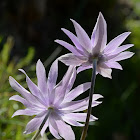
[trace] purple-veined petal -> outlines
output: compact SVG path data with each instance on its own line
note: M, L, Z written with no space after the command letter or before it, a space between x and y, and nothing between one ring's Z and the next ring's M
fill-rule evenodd
M63 55L58 58L58 59L66 65L69 66L69 65L78 66L80 65L85 61L83 57L83 60L78 58L78 57L71 53L69 53L64 55Z
M116 37L108 43L104 51L106 53L110 53L115 50L118 46L120 46L123 42L128 36L131 32L126 32L124 33L123 33Z
M80 50L79 52L76 47L62 40L57 40L59 39L55 40L55 42L63 46L71 52L76 55L80 55L81 56L83 54L80 54Z
M79 126L80 127L85 125L83 124L82 124L73 119L70 118L64 115L65 116L62 116L63 121L73 126Z
M38 81L38 87L41 91L43 94L47 94L48 91L47 90L46 74L45 67L44 66L40 60L41 59L39 59L36 65L36 73Z
M82 46L89 52L91 52L92 49L92 45L89 37L82 27L74 20L72 18L71 21L72 21L75 28L76 33L79 41Z
M90 69L94 67L90 65L84 66L82 65L77 68L77 73L78 73L87 69Z
M81 94L83 93L90 88L91 84L91 82L87 82L87 83L82 84L78 86L69 92L66 96L64 100L64 102L69 102L73 100Z
M106 46L107 40L107 27L106 22L101 12L100 12L95 26L93 30L92 37L91 35L91 40L93 44L94 47L92 51L93 54L98 54L103 51L104 47Z
M29 93L31 92L29 92L18 83L14 78L10 76L9 78L9 82L12 88L18 92L30 103L36 105L34 106L44 107L37 98L36 98L31 94Z
M122 66L117 62L113 61L115 62L109 62L108 60L108 63L106 63L107 66L111 68L119 69L122 70Z
M64 138L66 140L75 140L75 135L70 125L67 125L64 121L60 120L56 120L56 122L60 136ZM65 130L67 131L64 131Z
M42 112L42 110L38 111L39 110L34 110L30 109L26 108L28 109L18 110L12 115L12 117L20 115L24 115L31 116L36 115Z
M32 105L25 99L18 95L13 95L13 96L8 99L10 100L14 100L22 103L24 106L29 107Z
M58 132L58 128L54 119L51 115L49 118L49 128L51 133L54 137L58 139L63 139L59 136Z
M112 61L119 61L127 59L133 56L135 54L132 52L127 51L123 52L119 54L115 57L109 60Z
M32 94L37 97L40 102L45 105L48 105L46 104L47 102L44 97L40 90L39 89L31 80L23 69L20 69L18 70L25 74L26 78L26 81L29 88Z
M135 46L132 44L125 44L127 45L123 45L117 48L115 49L117 50L114 50L113 54L118 54L128 49L129 48Z
M55 87L58 74L58 59L56 59L51 66L48 76L47 86L48 86L50 92L50 94L53 89Z
M87 113L68 113L64 115L68 118L72 118L70 119L75 120L81 122L85 122L86 120ZM90 115L90 120L88 121L94 121L99 119L95 117L96 116Z

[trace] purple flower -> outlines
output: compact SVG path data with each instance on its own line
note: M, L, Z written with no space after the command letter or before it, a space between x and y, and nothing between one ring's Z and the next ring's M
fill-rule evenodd
M88 105L89 98L88 97L84 99L76 101L73 101L75 98L90 88L90 82L85 83L78 86L71 90L72 87L76 78L76 70L74 66L70 66L67 71L62 80L56 85L56 82L58 74L58 63L57 59L52 65L50 69L50 71L48 75L48 79L46 79L46 75L44 66L43 65L39 59L36 66L36 72L38 83L37 85L34 84L27 75L24 70L20 69L20 71L24 73L26 76L26 81L30 92L20 85L14 78L10 77L9 76L9 81L12 88L21 94L21 96L17 95L12 96L9 100L13 100L21 102L21 103L27 108L22 110L18 110L14 113L12 117L19 115L26 115L30 116L37 115L27 124L25 132L27 134L31 133L36 130L38 130L43 121L46 115L47 116L48 114L48 118L44 124L41 130L41 135L43 135L47 127L48 127L51 133L55 138L59 139L63 138L67 140L75 140L75 136L73 131L70 125L75 126L84 126L82 125L84 124L80 122L85 122L86 117L86 113L77 113L79 112L87 109ZM98 94L94 94L93 97L92 107L99 105L101 103L100 101L96 101L97 99L102 98L102 95ZM92 115L91 114L90 121L94 121L98 119Z
M93 59L97 59L97 75L98 73L105 77L111 78L111 74L112 70L111 68L119 69L122 70L122 66L117 62L131 57L135 54L133 52L125 51L127 49L133 46L133 44L129 44L120 46L125 39L127 38L130 33L131 32L126 32L116 37L107 44L107 27L106 22L103 16L100 12L95 26L92 33L91 38L91 40L89 37L82 27L75 21L71 19L75 28L75 29L77 36L76 36L72 33L66 29L62 28L62 31L70 38L74 45L72 45L64 41L60 40L56 40L54 41L63 46L72 52L64 55L59 58L61 62L65 63L66 65L70 65L79 66L77 70L77 72L83 71L83 70L92 68Z

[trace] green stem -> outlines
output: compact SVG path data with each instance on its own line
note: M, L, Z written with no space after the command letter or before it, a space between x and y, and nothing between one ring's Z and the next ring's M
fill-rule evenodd
M95 83L96 75L97 60L98 59L94 59L93 62L93 68L91 82L91 87L89 93L89 99L88 110L85 124L81 137L81 139L79 140L85 140L86 137L89 124L90 115L92 110L92 98L93 96Z
M52 110L53 109L49 109L48 112L40 126L39 129L32 138L31 140L36 140L38 136L39 136L42 129L50 114Z

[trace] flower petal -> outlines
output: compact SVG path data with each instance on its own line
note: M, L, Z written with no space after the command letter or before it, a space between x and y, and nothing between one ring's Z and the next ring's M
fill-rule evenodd
M13 100L21 102L24 106L29 107L32 105L30 104L29 103L26 99L25 99L18 95L13 95L13 96L9 98L9 100Z
M76 78L77 73L76 72L76 68L74 68L70 78L67 86L66 93L68 93L71 89L72 88Z
M39 59L36 65L36 73L38 81L38 87L41 91L43 94L47 94L48 91L47 90L46 74L45 67L44 66L40 60L41 59Z
M84 58L83 60L78 58L78 57L71 53L69 53L64 55L63 55L58 58L58 59L66 65L69 66L70 65L77 66L81 65L84 61Z
M74 112L86 110L88 107L89 97L86 98L81 100L68 102L69 103L65 103L61 105L61 110L63 111ZM94 100L96 100L103 97L102 95L98 94L94 94L93 96L92 107L99 105L101 102L97 101Z
M95 26L92 34L91 39L92 42L94 47L92 51L92 53L97 54L98 54L103 51L104 47L106 46L107 40L107 27L106 22L101 12L100 12Z
M87 82L87 83L82 84L78 86L69 92L66 96L64 100L64 102L69 102L73 100L81 94L83 93L90 88L91 84L91 82Z
M47 103L44 97L41 92L38 88L31 80L23 69L20 69L18 70L25 74L26 78L26 81L29 88L31 92L35 97L36 95L36 99L37 97L38 99L42 104L47 105L46 103Z
M127 59L133 56L135 54L132 52L127 51L123 52L119 54L115 57L109 60L112 61L119 61Z
M65 114L65 116L72 119L73 120L75 120L81 122L86 122L86 119L87 113L69 113ZM90 121L94 121L99 119L97 118L92 115L90 115Z
M77 69L77 73L78 73L87 69L90 69L94 67L90 65L85 66L81 65L83 66L79 66Z
M55 89L55 103L60 102L62 102L66 93L69 82L69 78L70 79L72 74L73 74L74 71L76 71L74 66L69 66L69 67L66 73L63 78L57 85Z
M63 46L71 52L76 55L80 55L81 57L80 51L78 51L76 47L62 40L57 40L59 39L55 40L55 42Z
M47 86L48 86L50 92L50 94L56 84L56 82L58 74L58 59L56 59L51 66L48 76Z
M111 72L112 74L112 69L108 68L97 67L97 72L104 77L106 77L112 79Z
M58 139L63 139L59 136L58 132L58 128L55 121L51 115L49 118L49 128L51 133L54 137Z
M126 32L124 33L123 33L116 37L108 43L104 51L106 53L110 53L115 50L118 46L120 46L123 42L128 36L131 32Z
M62 28L60 29L70 38L73 43L77 48L78 50L82 51L81 53L83 53L83 49L83 48L80 44L78 39L73 33L66 29Z
M132 44L125 44L127 45L123 45L117 48L113 53L114 54L118 54L128 49L129 48L135 46Z
M18 110L12 115L12 117L20 115L24 115L31 116L36 115L40 113L41 113L41 109L40 112L36 110L29 109L27 108L28 109Z
M106 63L107 66L111 68L119 69L122 70L122 66L117 62L113 61L115 62L109 62L108 60L108 63Z
M44 128L42 128L40 133L43 138L43 135L49 125L49 118L48 118L45 123L43 127Z
M83 124L82 124L73 119L70 118L64 115L65 116L62 116L63 121L73 126L79 126L80 127L85 125Z
M71 21L72 21L75 28L76 33L80 43L88 52L91 52L92 46L90 39L86 32L84 30L75 20L71 19Z
M61 136L66 140L75 140L75 135L70 125L67 125L64 121L60 120L56 120L56 122L60 136ZM64 131L65 130L67 131Z
M40 126L43 120L43 117L37 117L33 118L31 121L30 120L26 126L26 128L24 132L24 134L29 134L39 129Z
M14 78L10 76L9 78L9 82L12 88L18 92L30 103L40 107L44 107L43 106L37 98L36 98L31 94L29 93L31 92L29 92L18 83Z

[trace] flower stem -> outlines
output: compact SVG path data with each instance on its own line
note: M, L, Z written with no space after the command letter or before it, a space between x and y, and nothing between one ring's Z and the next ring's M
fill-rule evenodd
M53 109L49 109L48 112L45 117L39 128L39 129L32 138L31 140L36 140L40 133L43 127L49 116L52 110Z
M81 139L79 140L85 140L86 137L89 124L90 115L92 110L92 98L93 96L95 83L96 75L97 60L98 59L94 59L93 62L93 68L91 82L91 87L89 93L89 99L88 110L85 124L81 137Z

